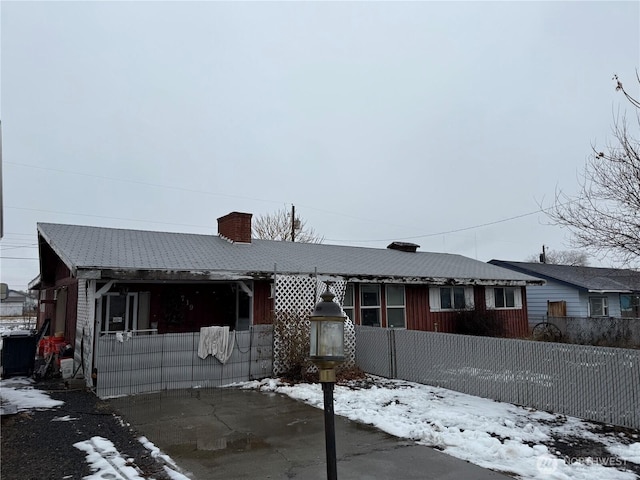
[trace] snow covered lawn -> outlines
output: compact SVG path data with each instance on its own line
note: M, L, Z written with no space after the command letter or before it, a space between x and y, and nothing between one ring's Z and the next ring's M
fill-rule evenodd
M608 428L573 417L553 414L468 395L449 390L404 381L368 376L366 381L353 381L334 387L334 413L356 421L372 425L390 434L439 449L452 456L466 460L482 467L515 475L522 479L631 480L639 478L634 472L640 472L640 437L635 430ZM318 408L323 408L323 393L319 384L286 384L276 378L231 385L236 387L284 394Z

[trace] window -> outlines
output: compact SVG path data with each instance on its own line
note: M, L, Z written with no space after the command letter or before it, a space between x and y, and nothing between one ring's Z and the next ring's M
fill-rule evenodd
M354 286L351 282L346 285L344 300L343 305L343 309L346 315L352 320L354 320Z
M387 324L389 328L405 328L405 290L403 285L386 285L387 319Z
M494 288L495 302L495 308L515 308L515 288Z
M474 304L473 287L464 287L432 287L429 292L430 296L430 307L431 311L451 310L457 310L474 309Z
M441 309L465 309L465 302L464 287L441 287L440 290Z
M101 313L102 317L102 332L112 332L133 330L137 329L138 293L115 293L111 292L102 296L102 309Z
M380 326L380 289L379 285L363 284L360 287L361 308L360 306L361 322L362 325L371 326Z
M640 295L637 294L633 295L626 295L620 294L620 299L621 317L627 317L640 318Z
M590 311L590 317L601 317L608 316L608 306L607 297L589 297Z
M251 298L247 292L240 288L236 290L237 300L237 309L236 307L237 315L235 329L238 331L246 331L250 329L251 319Z
M522 295L520 287L495 287L493 288L487 288L485 299L487 308L492 309L522 309Z

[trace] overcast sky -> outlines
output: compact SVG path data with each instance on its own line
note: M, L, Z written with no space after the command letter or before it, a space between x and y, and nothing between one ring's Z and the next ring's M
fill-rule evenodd
M494 258L519 261L539 252L543 244L554 250L570 249L568 231L549 225L544 213L532 213L552 203L557 187L571 193L578 189L578 177L593 143L603 145L610 136L614 115L629 109L611 78L617 74L631 93L639 92L634 72L640 65L640 2L630 2L208 2L4 2L1 6L1 109L3 157L4 235L1 254L1 280L21 289L38 274L36 223L47 222L212 234L217 233L216 218L235 210L261 215L295 204L297 213L329 243L383 248L393 240L417 242L421 251L451 252L486 261ZM608 266L607 258L592 262Z

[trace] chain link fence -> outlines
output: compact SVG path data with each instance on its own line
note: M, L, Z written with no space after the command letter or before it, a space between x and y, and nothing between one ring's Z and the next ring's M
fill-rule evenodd
M395 330L358 326L356 330L356 357L358 365L368 373L391 378L398 378L543 410L626 427L640 428L640 350L541 342L404 330Z
M268 377L272 375L272 345L273 341L271 325L257 325L246 331L235 332L233 350L227 362L223 364L215 357L209 356L203 359L198 356L199 332L156 335L149 334L107 335L98 338L96 346L96 360L95 384L97 396L104 398L165 390L214 387L226 384Z

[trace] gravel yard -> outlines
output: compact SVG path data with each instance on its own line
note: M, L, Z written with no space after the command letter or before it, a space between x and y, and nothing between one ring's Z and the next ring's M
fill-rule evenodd
M1 417L1 479L6 480L81 479L94 473L87 459L87 454L73 445L79 442L83 442L97 436L110 440L129 466L137 469L139 477L166 480L170 478L165 472L162 464L138 440L140 435L123 422L106 403L80 385L67 388L61 379L40 382L35 386L45 391L52 399L64 401L61 406L49 409L32 409Z

